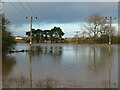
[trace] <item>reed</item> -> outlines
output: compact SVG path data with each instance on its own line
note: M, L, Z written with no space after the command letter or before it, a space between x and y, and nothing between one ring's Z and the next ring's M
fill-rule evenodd
M16 78L14 77L3 78L2 81L2 87L4 88L116 88L118 87L118 83L114 81L110 83L110 84L109 86L109 81L104 81L92 82L92 85L91 82L82 82L80 83L74 80L69 80L65 83L66 82L60 82L60 81L56 79L51 76L47 77L43 79L38 80L36 81L32 80L32 87L31 86L30 80L25 78L23 75L20 76Z

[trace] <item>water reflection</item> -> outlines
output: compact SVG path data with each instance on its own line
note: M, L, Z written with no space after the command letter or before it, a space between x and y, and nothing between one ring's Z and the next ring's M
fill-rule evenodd
M89 68L95 72L96 73L100 72L100 70L103 70L107 68L108 77L108 84L110 89L111 87L111 57L112 57L114 52L111 46L107 46L109 47L101 47L101 49L97 48L98 47L93 47L91 51L93 51L90 53L93 53L93 58L89 58L92 59L90 61ZM106 66L107 64L107 67Z
M117 75L111 71L115 68L116 68L116 61L113 60L116 59L117 59L115 54L116 50L116 46L110 46L112 47L104 46L93 46L85 45L87 46L81 45L76 46L72 45L31 45L33 46L29 46L29 51L22 54L25 60L20 61L22 57L19 57L22 55L20 55L21 53L11 55L17 58L15 61L19 61L18 65L22 63L27 63L29 68L29 74L26 74L26 77L29 77L30 83L29 82L31 89L33 84L33 82L31 81L38 79L49 76L57 77L57 79L62 80L64 79L65 81L66 77L68 77L73 78L80 82L81 81L87 81L88 79L92 82L95 77L96 79L96 81L103 80L108 80L109 82L109 88L113 79L114 80L116 81L116 79L112 78L117 76ZM7 69L5 69L9 71L10 72L5 74L11 75L10 74L10 73L12 70L12 69L17 69L13 71L15 72L12 72L12 75L17 75L15 71L18 71L19 73L19 70L14 67L11 68L11 70ZM13 61L15 60L13 59L11 59L10 63L8 64L13 63L13 66L17 63ZM23 67L21 67L20 73L24 73L22 71ZM89 76L93 77L93 79L91 78L89 78ZM24 66L24 68L26 67L27 69L27 66ZM6 66L8 63L5 65L2 66ZM8 58L10 57L5 57ZM28 48L28 45L27 46ZM8 66L9 68L9 65Z
M43 54L46 55L50 55L54 57L54 58L59 57L61 57L62 53L62 47L60 46L58 47L54 46L56 47L51 46L47 47L49 46L43 46L45 47L41 46L35 45L37 46L32 45L29 52L27 52L29 56L31 54L32 57L39 56Z
M2 75L5 76L9 75L12 71L16 63L16 58L11 56L3 56L2 63Z
M30 45L29 48L30 51L26 53L29 55L31 55L31 57L39 56L42 51L42 47L40 46L36 46Z
M30 45L29 52L26 53L28 54L30 58L29 57L30 60L29 61L30 75L30 85L32 88L32 58L37 57L35 56L39 56L43 54L44 55L49 55L54 58L56 59L61 57L62 53L62 47L61 46L57 47L59 46L53 46L55 47L51 46L47 47L49 46L43 46L45 47L38 45ZM56 60L55 59L55 61L56 61Z
M33 52L34 50L32 50L32 45L30 44L30 47L29 50L30 50L29 55L31 57L29 58L29 69L30 71L29 70L30 74L29 75L30 75L30 88L32 88L32 55L34 55L34 53ZM38 55L38 52L37 52L37 55ZM38 51L40 51L38 50Z
M96 47L92 47L90 51L92 52L89 52L89 57L90 55L89 60L90 58L89 63L89 68L95 71L95 72L99 72L99 70L103 69L110 61L111 63L111 57L113 56L114 50L113 51L112 47L100 47L102 48ZM110 52L109 50L110 48Z

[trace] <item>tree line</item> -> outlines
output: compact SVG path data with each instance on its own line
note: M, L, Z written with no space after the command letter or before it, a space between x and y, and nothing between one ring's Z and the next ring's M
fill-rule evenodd
M38 30L32 29L32 41L38 43L43 43L48 42L55 43L62 42L65 40L61 37L65 34L60 27L55 27L50 30L46 30L36 29ZM27 34L29 38L30 36L30 31L28 31L27 33L26 31L26 36ZM28 42L30 41L29 39Z

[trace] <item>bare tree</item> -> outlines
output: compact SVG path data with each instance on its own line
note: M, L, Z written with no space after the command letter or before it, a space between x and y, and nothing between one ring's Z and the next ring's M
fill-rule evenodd
M84 30L85 28L87 32L90 37L93 36L93 37L97 37L103 35L109 35L109 30L111 29L112 34L114 34L115 28L114 27L110 28L109 22L108 24L106 20L103 15L102 17L101 15L97 13L95 14L94 14L88 17L87 22L88 23L84 25Z
M103 27L104 26L106 21L104 17L99 14L94 14L90 16L89 15L87 22L88 22L88 26L86 26L88 29L89 27L89 29L93 34L94 37L97 37L100 31L100 27Z

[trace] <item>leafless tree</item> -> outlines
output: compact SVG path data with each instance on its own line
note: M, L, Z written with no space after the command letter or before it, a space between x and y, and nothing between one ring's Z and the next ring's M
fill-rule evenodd
M86 33L90 36L88 37L93 37L91 36L96 37L103 35L109 35L110 25L109 27L109 22L107 22L105 18L103 18L105 17L97 13L93 14L92 15L88 17L87 22L84 26L84 31L86 31ZM113 34L115 30L115 28L113 27L111 28L112 34Z

